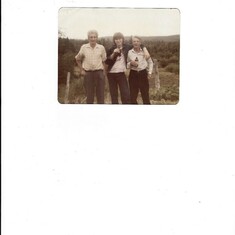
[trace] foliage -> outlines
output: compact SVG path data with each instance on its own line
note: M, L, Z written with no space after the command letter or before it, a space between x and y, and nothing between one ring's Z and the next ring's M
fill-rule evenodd
M179 65L176 63L171 63L167 65L165 69L166 69L166 71L173 73L179 74Z
M178 101L179 99L179 88L175 85L171 87L162 87L155 93L151 92L151 89L150 92L150 98L151 100L162 101Z
M80 103L84 103L85 99L86 99L85 95L85 91L84 86L83 79L82 77L80 78L72 78L70 79L69 90L69 97L68 97L70 105L71 104ZM65 94L66 88L65 90L66 85L65 84L61 84L59 85L58 96L58 100L61 104L65 103Z
M160 40L159 37L143 37L142 44L146 46L152 57L154 61L158 61L159 74L161 87L157 92L154 88L150 88L150 99L158 104L165 104L168 102L178 102L179 98L179 86L178 82L180 49L180 42L179 37L171 37L167 37ZM84 96L85 96L83 84L82 79L79 72L78 73L74 72L77 68L76 66L75 55L79 52L80 48L84 43L88 43L88 40L79 40L64 38L62 33L59 33L58 44L58 76L59 92L58 96L59 102L64 103L64 92L66 84L67 72L71 72L70 87L70 93L69 97L70 103L80 103L84 102ZM112 37L104 37L99 39L98 43L103 44L106 50L110 48L113 44ZM105 93L107 97L109 95L108 86L106 81ZM127 43L130 43L131 36L125 39Z
M66 81L67 72L72 72L75 64L75 48L72 42L67 38L59 38L58 45L58 75L59 83L65 83Z
M152 58L158 60L159 67L165 68L168 65L172 63L179 64L179 49L180 43L179 39L177 40L173 36L174 41L170 41L170 37L166 37L166 40L159 40L155 37L143 37L143 41L142 42L144 46L146 46L151 55ZM87 43L89 42L86 40L79 40L64 38L59 38L58 52L59 58L59 62L60 60L63 55L69 52L75 56L79 50L82 44ZM113 43L112 41L112 37L102 37L104 38L100 38L98 42L104 46L106 50L111 47ZM66 69L70 69L68 68L67 68L68 63L66 63L67 65L63 66L63 70ZM126 38L126 43L130 43L130 38ZM62 73L59 74L62 75Z

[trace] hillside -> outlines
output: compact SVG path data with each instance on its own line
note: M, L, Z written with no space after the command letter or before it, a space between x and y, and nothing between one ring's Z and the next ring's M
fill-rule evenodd
M155 41L159 41L172 42L179 41L180 39L180 35L172 35L168 36L140 36L140 38L144 41L150 41L154 42ZM103 39L112 41L112 36L104 36L106 37L102 37L99 39ZM127 41L130 40L130 36L126 36L125 38Z
M161 41L170 42L179 41L180 39L180 35L172 35L170 36L147 36L149 37L145 36L141 37L143 39L141 40L148 41Z

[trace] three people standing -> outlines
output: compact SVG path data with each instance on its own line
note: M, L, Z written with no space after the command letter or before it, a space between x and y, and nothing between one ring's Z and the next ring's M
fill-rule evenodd
M96 92L97 104L104 104L104 85L106 69L107 66L107 74L112 104L118 104L118 89L120 92L121 100L122 104L137 104L137 97L140 90L144 105L145 104L150 104L149 97L149 88L148 79L151 75L153 67L153 63L146 48L141 45L141 39L138 37L132 37L132 45L125 44L123 34L119 32L113 35L113 41L114 45L107 51L107 55L103 45L97 43L98 36L98 32L94 30L88 32L88 39L89 43L82 46L79 52L75 57L77 63L82 75L84 75L84 82L87 98L87 103L90 104L94 103L94 96ZM128 67L130 69L129 86L125 72ZM149 68L147 73L147 67Z

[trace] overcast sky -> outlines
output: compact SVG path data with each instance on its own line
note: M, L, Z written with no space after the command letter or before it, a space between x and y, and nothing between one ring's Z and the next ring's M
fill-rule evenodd
M180 34L180 13L178 9L145 9L123 8L61 8L58 13L58 28L64 33L66 37L76 39L83 39L87 38L87 30L95 29L99 32L99 37L106 36L112 36L116 32L122 32L126 36L134 35L145 36L164 36Z

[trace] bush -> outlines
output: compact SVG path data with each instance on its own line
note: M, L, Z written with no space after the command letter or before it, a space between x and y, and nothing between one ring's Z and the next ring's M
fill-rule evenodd
M174 63L178 64L179 60L179 57L175 55L172 55L174 56L170 57L168 61L170 63L168 64L173 63Z
M177 74L179 74L179 65L174 63L171 63L167 65L165 69L166 69L166 71Z
M161 87L160 90L158 90L154 96L152 95L153 96L149 96L154 100L160 101L164 99L164 100L177 101L179 100L179 88L175 85L174 85L170 87Z
M58 73L59 83L63 83L66 82L67 72L69 72L73 73L74 68L75 64L75 54L71 52L68 52L63 55L60 55L58 59Z
M161 58L157 61L159 61L159 65L161 65L159 67L165 68L168 64L168 60L164 58Z

